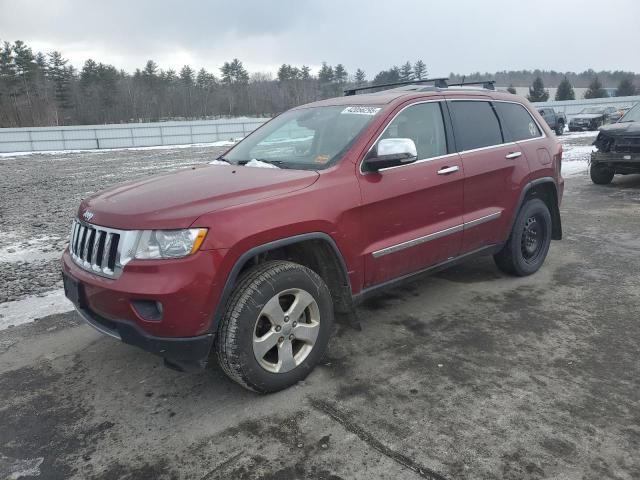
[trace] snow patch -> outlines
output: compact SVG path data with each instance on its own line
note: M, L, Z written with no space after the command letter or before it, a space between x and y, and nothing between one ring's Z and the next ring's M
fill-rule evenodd
M6 158L19 157L39 154L44 155L56 155L74 153L100 153L105 152L128 151L166 150L206 147L229 147L234 145L245 137L206 143L183 144L175 145L165 145L138 147L106 148L108 149L82 149L62 150L40 151L33 151L6 153L0 153L0 158Z
M14 263L19 262L42 261L54 259L60 256L60 252L51 248L60 238L56 236L42 236L36 237L23 242L14 243L0 248L0 263Z
M20 478L38 476L40 475L40 467L44 459L43 457L39 457L31 459L17 459L4 456L0 454L0 475L7 480L16 480Z
M16 326L27 323L46 316L68 312L74 309L73 304L66 298L62 289L51 291L39 296L31 296L20 300L2 303L0 303L0 331L8 328L11 326Z
M221 160L217 160L217 159L209 162L207 162L211 165L229 166L230 165L228 162Z
M565 137L570 139L573 138L586 138L591 137L596 138L599 132L597 131L590 131L572 132L568 132L568 126L565 130L566 132Z
M281 168L277 166L266 162L264 162L256 159L253 159L244 165L247 167L260 168Z

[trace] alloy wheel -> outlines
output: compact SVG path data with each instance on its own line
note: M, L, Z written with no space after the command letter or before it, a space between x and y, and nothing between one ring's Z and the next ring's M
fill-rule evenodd
M296 288L285 290L275 295L265 304L257 318L253 334L253 352L258 363L266 370L273 373L286 373L297 367L306 359L313 349L320 330L320 311L317 303L313 296L305 290Z

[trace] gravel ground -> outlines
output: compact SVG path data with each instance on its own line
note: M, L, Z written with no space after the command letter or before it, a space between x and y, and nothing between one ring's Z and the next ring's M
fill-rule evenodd
M95 332L72 312L48 317L0 332L0 479L20 472L33 479L210 479L402 479L591 480L640 478L640 408L638 347L640 340L638 272L640 268L640 224L634 220L640 211L640 176L619 177L610 186L594 186L584 174L568 178L562 210L565 238L552 244L545 266L532 277L517 279L499 273L490 258L482 258L386 292L359 308L362 329L356 331L340 318L325 361L302 383L278 394L258 397L228 380L216 365L204 372L181 374L163 367L161 359Z
M75 214L82 198L111 185L140 177L205 163L223 152L226 148L214 147L193 147L187 148L44 154L0 158L0 303L19 299L29 295L38 294L61 287L58 259L68 239L71 220ZM25 250L35 255L20 254Z
M610 186L594 186L584 174L568 177L562 210L565 238L552 244L545 266L533 276L517 279L499 273L490 258L481 258L381 294L360 307L361 330L339 317L326 360L303 382L285 391L266 396L253 395L227 379L216 365L203 372L183 374L164 368L160 359L94 331L73 312L45 316L34 322L0 331L0 478L75 479L368 479L376 478L533 480L542 478L588 480L640 478L640 410L638 346L640 341L638 270L640 242L640 176L617 177ZM0 251L0 293L10 286L13 298L57 287L57 257L64 244L70 218L82 196L118 180L207 161L216 152L197 150L117 152L0 159L1 212ZM37 241L21 245L42 260L19 264L18 244L29 235ZM588 136L563 136L562 141L572 151L591 142ZM82 172L95 172L93 181Z

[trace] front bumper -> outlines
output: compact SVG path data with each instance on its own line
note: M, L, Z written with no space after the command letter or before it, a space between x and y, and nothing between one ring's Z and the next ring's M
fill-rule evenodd
M162 357L171 365L181 370L187 370L204 366L208 358L214 339L213 333L196 337L178 338L156 337L146 334L133 325L126 322L117 322L108 320L92 312L88 308L75 304L76 310L85 321L100 332L146 351Z
M594 126L590 123L586 124L585 123L575 124L571 124L570 122L569 127L570 131L586 131L593 130Z
M591 154L591 158L590 160L592 165L605 165L616 173L621 174L633 174L640 173L640 153L628 153L604 152L596 151Z
M88 323L101 332L160 356L174 363L200 363L206 360L213 341L213 318L220 294L221 283L217 279L224 252L215 250L201 251L190 257L177 260L145 261L132 261L126 267L122 275L116 279L105 278L84 270L74 263L67 249L62 258L62 271L65 282L65 293L74 304L79 313ZM149 315L139 307L140 302L161 306L157 316Z

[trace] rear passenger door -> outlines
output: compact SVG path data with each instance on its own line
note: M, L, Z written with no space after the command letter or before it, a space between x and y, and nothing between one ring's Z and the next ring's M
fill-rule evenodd
M490 100L450 99L448 103L451 112L456 145L461 157L465 173L464 188L463 241L462 252L470 252L492 244L497 244L506 240L508 236L513 210L518 201L521 187L529 174L529 168L525 154L516 144L505 139L502 127L495 109Z

